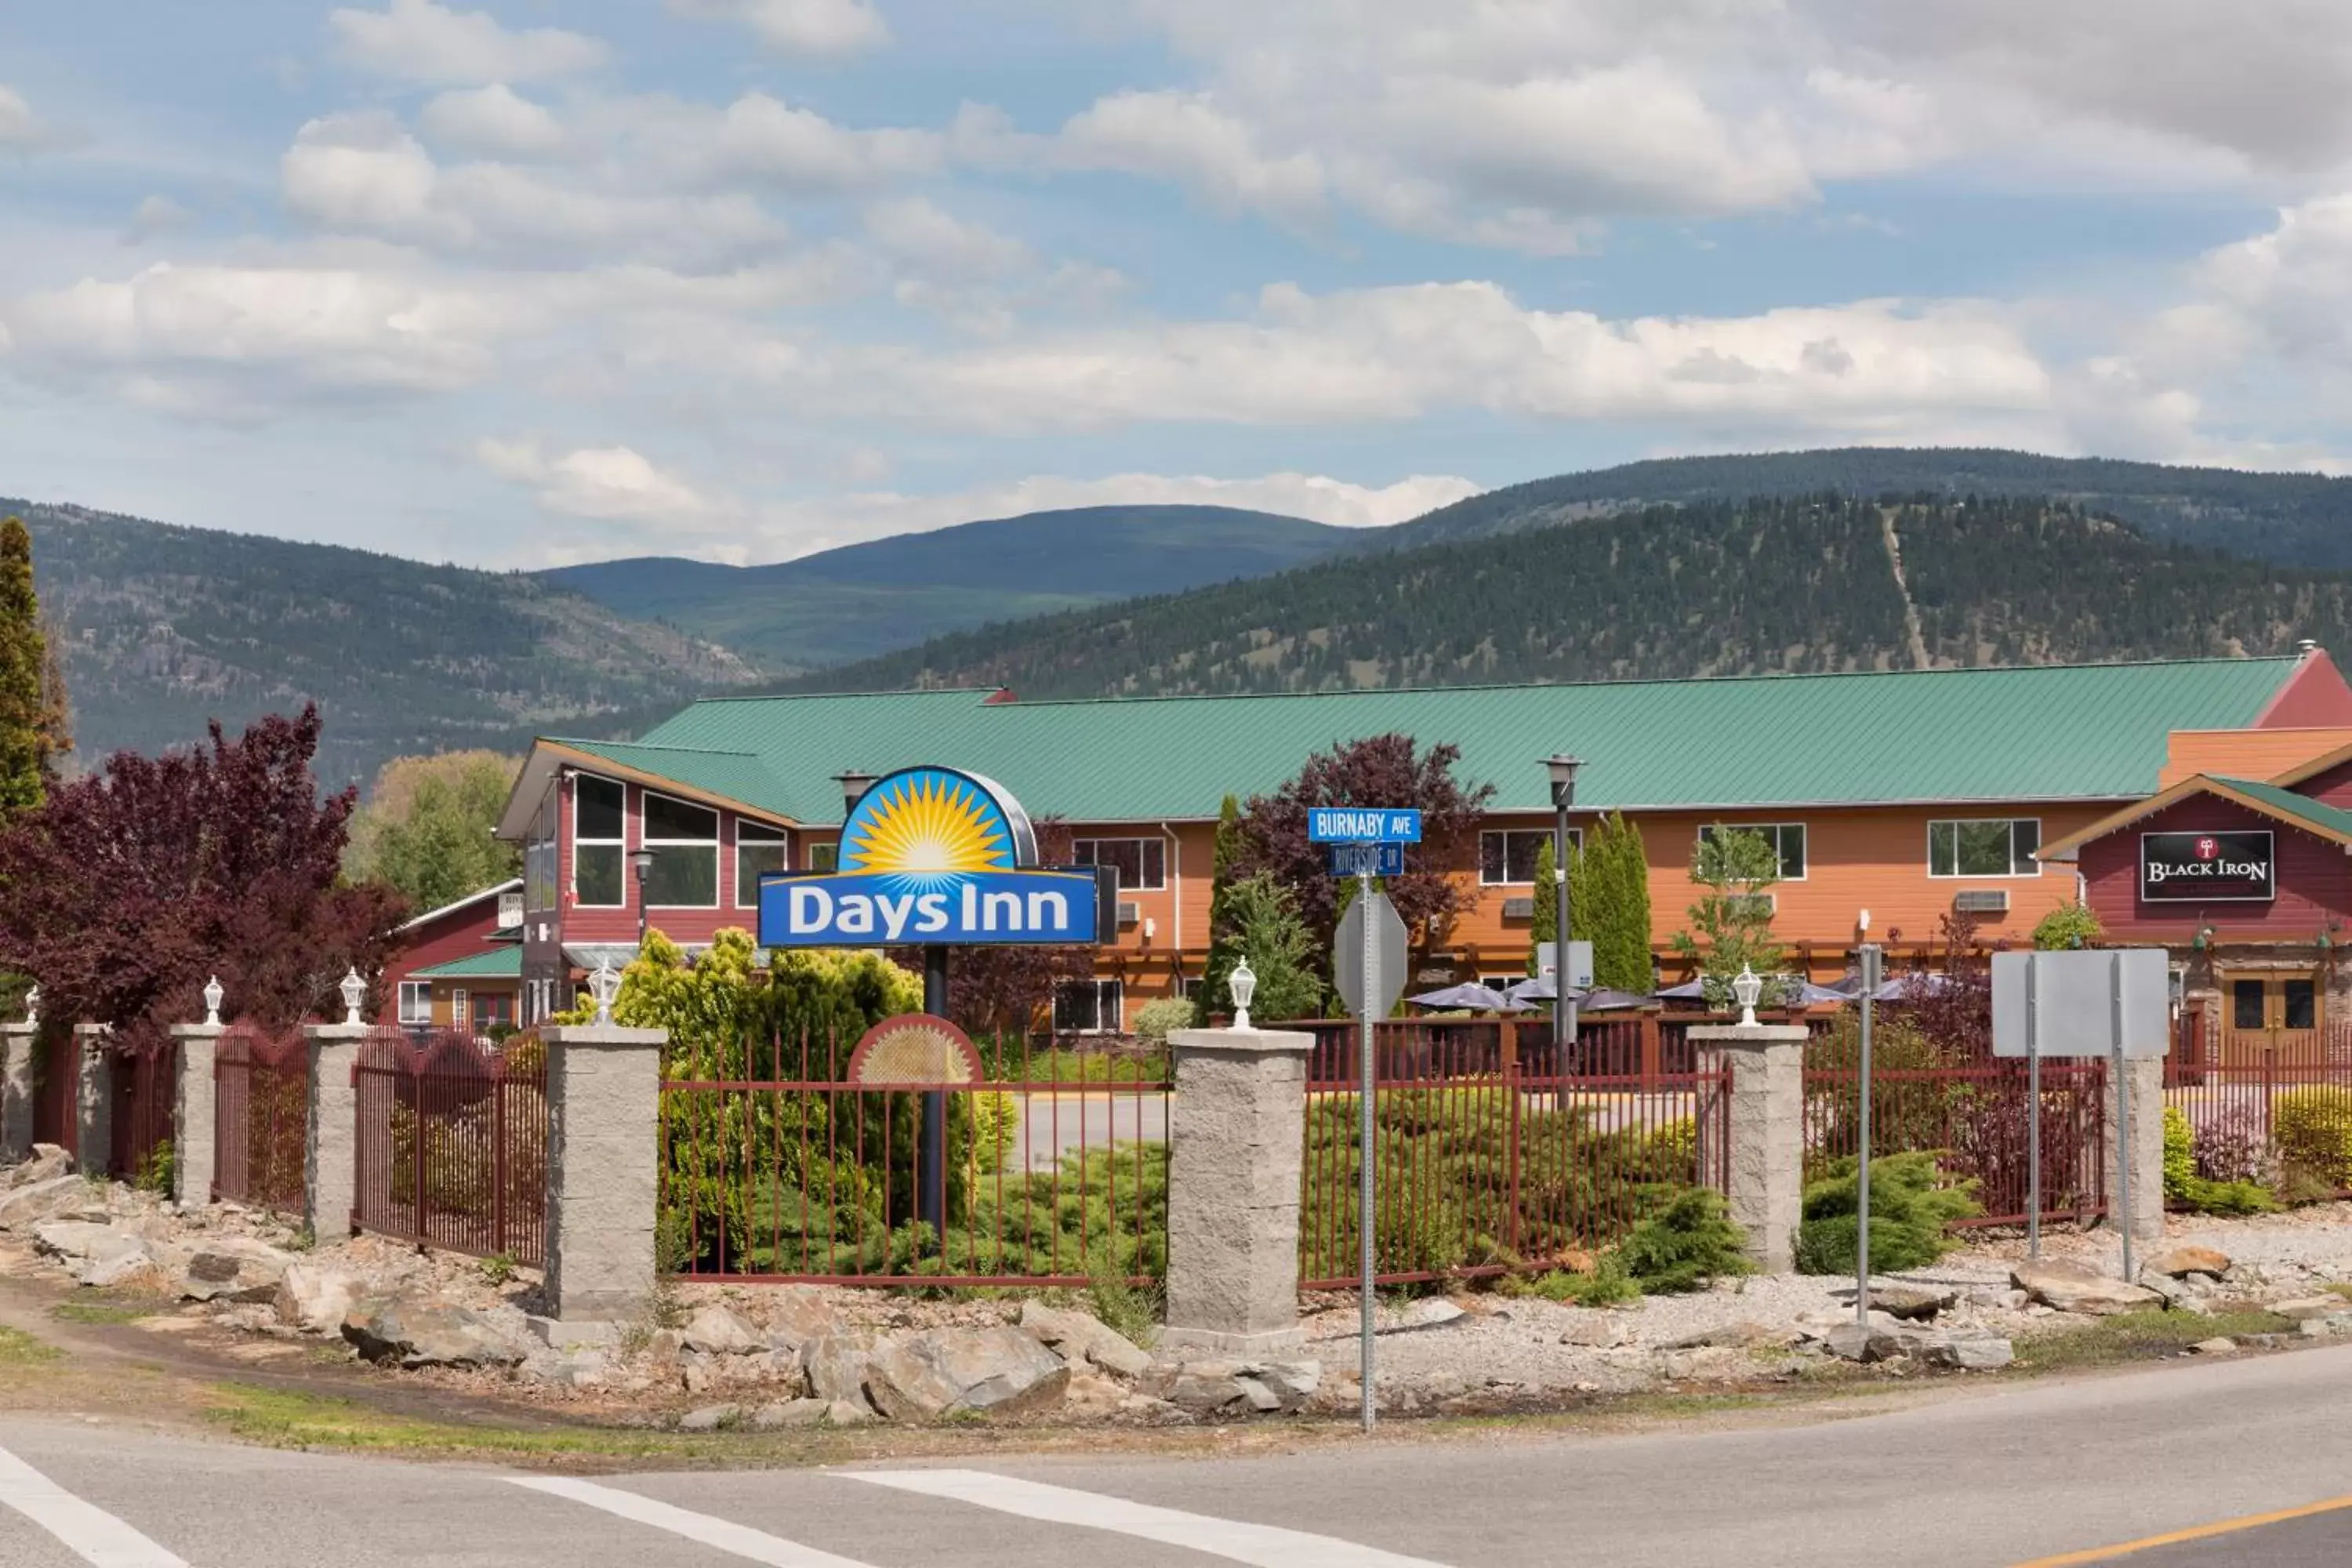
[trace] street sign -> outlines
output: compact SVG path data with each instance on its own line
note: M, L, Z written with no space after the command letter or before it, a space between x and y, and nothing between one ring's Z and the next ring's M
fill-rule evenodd
M1336 877L1369 876L1385 878L1401 876L1403 871L1403 844L1392 843L1334 843L1329 846L1331 874Z
M1318 843L1419 843L1422 837L1422 814L1418 809L1332 806L1310 808L1309 841Z
M2168 961L2164 949L2146 949L1998 952L1992 956L1992 1014L1994 1055L2105 1058L2120 1048L2126 1058L2165 1057L2169 1046Z
M1589 990L1593 986L1592 944L1589 940L1578 939L1569 942L1569 973L1567 984L1570 989ZM1536 945L1538 974L1557 980L1557 945L1552 942L1539 942Z
M1338 990L1351 1013L1374 1018L1385 1017L1394 1006L1407 982L1407 931L1404 924L1385 895L1376 890L1355 900L1342 916L1334 937L1334 973ZM1369 996L1365 982L1365 921L1370 916L1376 969Z

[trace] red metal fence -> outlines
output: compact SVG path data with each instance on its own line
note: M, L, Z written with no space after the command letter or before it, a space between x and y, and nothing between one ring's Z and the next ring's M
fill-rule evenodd
M2186 1118L2195 1173L2208 1182L2256 1182L2295 1202L2352 1195L2352 1025L2340 1022L2273 1044L2248 1031L2225 1039L2200 1008L2184 1010L2165 1069L2165 1104Z
M168 1037L151 1040L110 1040L106 1048L110 1099L108 1173L124 1181L154 1184L167 1182L176 1112L178 1043Z
M733 1041L710 1061L674 1047L662 1088L661 1260L666 1270L701 1278L884 1285L1081 1284L1107 1275L1145 1282L1165 1272L1168 1071L1164 1056L1055 1049L1013 1039L981 1045L988 1079L982 1088L939 1091L945 1155L934 1171L921 1152L925 1101L934 1090L866 1088L843 1080L855 1039Z
M1696 1071L1696 1052L1688 1034L1692 1026L1732 1022L1729 1015L1641 1009L1582 1016L1564 1058L1558 1059L1549 1016L1387 1019L1375 1022L1376 1039L1381 1051L1400 1050L1424 1073L1447 1072L1476 1077L1496 1073L1507 1052L1513 1054L1523 1072L1545 1075L1638 1077L1651 1083ZM1308 1076L1327 1079L1339 1076L1330 1065L1344 1054L1351 1060L1360 1023L1351 1019L1318 1019L1282 1023L1278 1027L1309 1033L1317 1041ZM1837 1014L1763 1013L1761 1022L1802 1023L1818 1037L1836 1026Z
M81 1158L84 1152L79 1149L78 1097L80 1068L80 1043L66 1022L42 1024L35 1054L34 1135L36 1142L55 1144Z
M544 1258L548 1128L543 1047L532 1035L514 1036L502 1050L466 1034L433 1034L415 1042L398 1030L378 1030L362 1044L352 1073L357 1111L356 1227L478 1256L504 1256L536 1268Z
M1653 1047L1646 1072L1639 1031L1583 1038L1568 1072L1545 1029L1505 1022L1376 1024L1374 1267L1379 1282L1403 1283L1555 1266L1568 1251L1610 1244L1672 1193L1696 1184L1722 1189L1727 1182L1728 1074L1717 1071L1668 1070ZM1301 1288L1347 1289L1359 1279L1361 1143L1358 1037L1319 1025L1309 1069L1301 1222Z
M309 1044L298 1027L275 1037L253 1024L239 1022L223 1032L216 1044L215 1065L215 1175L212 1198L297 1215L304 1210L309 1077Z

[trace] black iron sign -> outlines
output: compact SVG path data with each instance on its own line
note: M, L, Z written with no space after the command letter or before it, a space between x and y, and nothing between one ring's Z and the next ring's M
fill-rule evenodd
M2267 901L2276 898L2274 834L2267 829L2216 832L2156 832L2141 834L2139 897L2146 901Z

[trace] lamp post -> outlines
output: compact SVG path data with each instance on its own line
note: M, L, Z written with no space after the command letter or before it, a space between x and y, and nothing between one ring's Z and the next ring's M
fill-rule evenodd
M1555 1000L1553 1015L1553 1039L1559 1066L1554 1070L1565 1070L1566 1050L1573 1037L1573 1004L1570 994L1569 955L1572 912L1568 871L1570 828L1569 819L1580 760L1560 752L1546 759L1555 815Z
M649 935L649 916L646 898L646 884L656 858L655 851L641 847L628 856L636 888L638 912L638 947L641 956Z
M1249 1015L1249 1005L1254 997L1257 978L1248 963L1246 956L1238 959L1228 978L1229 991L1234 1005L1234 1029L1244 1031L1255 1030Z
M1739 1025L1749 1027L1758 1026L1755 1008L1761 996L1764 983L1744 963L1742 970L1729 984L1735 1002L1743 1011Z

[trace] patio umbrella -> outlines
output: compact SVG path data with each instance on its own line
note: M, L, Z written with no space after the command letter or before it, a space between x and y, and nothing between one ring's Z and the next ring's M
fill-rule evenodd
M1854 999L1851 994L1828 986L1784 976L1780 981L1781 994L1767 1005L1808 1007L1817 1005L1842 1004ZM1663 989L1653 994L1656 998L1668 1000L1705 1000L1704 981L1693 981L1681 985Z
M1873 994L1873 1001L1900 1003L1944 994L1953 985L1951 975L1937 972L1915 972L1886 979Z
M1640 1006L1647 1005L1649 998L1632 993L1598 986L1587 992L1571 988L1570 996L1583 1012ZM1522 1004L1548 1003L1557 1000L1554 980L1549 976L1538 976L1518 982L1507 988L1506 994Z
M1596 987L1577 999L1580 1012L1591 1012L1642 1007L1649 1005L1650 999L1643 995L1608 987Z
M1409 1000L1419 1005L1445 1009L1465 1009L1486 1012L1520 1010L1523 1005L1512 996L1476 983L1463 983L1454 985L1412 996Z

